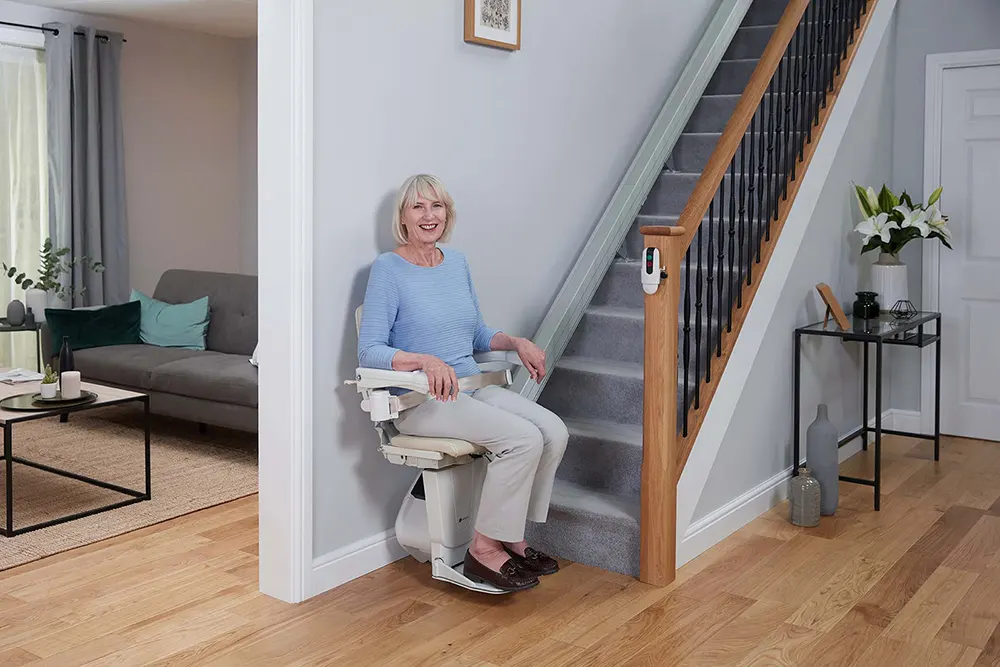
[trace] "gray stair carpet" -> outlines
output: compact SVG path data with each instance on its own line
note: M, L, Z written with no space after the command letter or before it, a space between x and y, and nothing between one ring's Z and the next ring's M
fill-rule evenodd
M563 417L570 431L570 442L559 470L546 524L528 523L527 540L541 550L573 561L635 576L639 575L639 503L642 453L643 341L643 294L640 286L641 224L675 225L787 3L786 0L755 0L640 212L617 259L610 268L540 396L539 403ZM707 237L701 275L703 308L699 325L695 323L693 302L687 354L693 369L697 327L704 342L710 321L714 339L720 325L726 326L732 297L742 277L729 270L729 244L715 239L713 265L723 267L715 273L709 315ZM695 379L692 373L686 391L681 361L678 374L678 415L693 399ZM690 281L682 281L682 294L698 288L697 257L693 255ZM679 359L685 354L683 331L679 333ZM702 373L709 359L699 359Z

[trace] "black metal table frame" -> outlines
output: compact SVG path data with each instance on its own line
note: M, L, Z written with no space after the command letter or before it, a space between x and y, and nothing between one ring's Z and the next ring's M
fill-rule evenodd
M829 330L812 330L807 327L796 329L794 347L794 375L793 476L797 475L800 462L800 362L801 338L804 334L839 338L844 341L860 342L864 345L863 364L864 368L862 426L839 440L838 448L861 436L863 451L868 449L868 434L873 432L875 453L873 480L840 475L839 480L874 487L874 510L880 511L881 471L881 441L883 433L934 441L934 460L938 462L940 455L940 397L941 375L941 316L938 312L934 318L917 325L917 333L913 335L898 338L886 338L861 332L838 330L835 325ZM882 428L882 365L884 344L920 348L935 344L934 434L927 434ZM868 426L869 378L869 344L876 345L875 396L875 427ZM932 334L924 334L924 325L930 322L936 322L936 331Z
M26 412L23 417L9 417L3 425L4 443L4 457L6 473L6 526L0 529L0 537L11 537L43 528L67 522L151 499L150 450L150 411L148 395L138 395L125 398L102 401L58 410L35 413ZM18 457L13 455L13 424L59 416L61 421L66 421L69 414L138 400L144 405L145 491L139 491ZM13 525L13 466L14 462L121 493L129 498L103 506L79 512L15 529Z

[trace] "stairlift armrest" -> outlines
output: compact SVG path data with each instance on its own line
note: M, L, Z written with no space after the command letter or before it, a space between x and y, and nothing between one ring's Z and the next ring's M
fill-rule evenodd
M392 388L399 388L426 394L430 392L426 374L421 371L399 371L360 367L356 369L357 386L359 391Z
M491 351L489 352L483 352L474 354L474 360L479 364L504 364L523 365L516 351Z

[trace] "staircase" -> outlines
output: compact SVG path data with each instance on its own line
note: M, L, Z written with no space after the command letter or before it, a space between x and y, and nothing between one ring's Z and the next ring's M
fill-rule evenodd
M631 228L624 243L552 373L538 401L562 417L570 430L570 442L559 470L547 524L528 524L527 539L540 549L570 560L634 576L640 574L640 496L643 460L644 330L644 296L639 283L644 240L639 227L676 225L785 10L789 0L754 0ZM687 414L695 403L711 354L694 344L694 334L716 336L731 321L734 299L740 299L747 272L756 272L753 261L732 261L732 255L751 256L765 234L764 227L749 225L744 238L741 212L739 246L735 240L735 225L730 225L731 236L702 256L701 263L715 263L715 270L696 270L703 243L699 236L696 256L690 250L682 265L680 308L678 313L677 410L678 435L687 436ZM744 170L758 172L749 141L740 150L723 180L723 192L730 191L729 179L740 179ZM760 103L761 120L770 104L783 109L782 96L772 94ZM714 306L691 305L703 291L713 293ZM814 17L814 25L823 25L824 14ZM823 90L818 81L803 89Z

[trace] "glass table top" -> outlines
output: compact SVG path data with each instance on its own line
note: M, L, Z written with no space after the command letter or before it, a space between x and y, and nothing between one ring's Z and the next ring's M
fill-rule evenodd
M800 333L832 336L851 337L860 336L874 340L879 339L889 339L911 331L914 336L921 325L932 322L940 317L940 313L919 311L906 318L897 317L891 313L882 313L878 318L868 319L856 318L852 315L848 314L849 327L845 330L840 329L832 315L824 325L823 321L795 329ZM928 337L937 333L935 324L923 333Z

